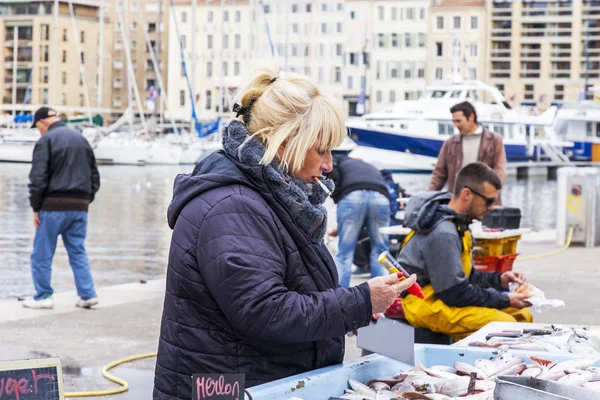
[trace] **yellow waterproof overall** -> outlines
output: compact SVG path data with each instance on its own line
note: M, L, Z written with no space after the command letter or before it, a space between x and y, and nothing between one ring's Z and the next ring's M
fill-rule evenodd
M507 308L502 310L491 308L473 306L463 307L454 307L446 305L435 293L432 284L427 284L422 289L424 299L422 300L413 295L407 295L402 301L405 317L412 326L426 328L432 331L449 335L456 341L462 339L478 330L493 321L506 322L532 322L532 314L526 309ZM463 251L461 255L462 267L467 277L471 276L472 266L472 234L467 230L463 237ZM403 248L414 234L413 230L404 240Z

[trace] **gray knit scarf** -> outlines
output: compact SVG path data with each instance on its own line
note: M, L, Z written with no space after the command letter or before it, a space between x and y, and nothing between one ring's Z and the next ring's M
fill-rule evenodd
M322 243L327 227L327 211L323 205L328 195L319 187L308 183L296 177L290 176L281 168L276 160L265 167L265 176L274 194L285 206L292 216L297 226L306 233L313 243ZM265 152L265 147L258 139L252 138L242 146L248 137L249 133L245 125L238 120L234 120L223 129L223 147L226 153L243 164L251 167L259 165L261 159ZM334 183L329 178L321 180L333 193Z

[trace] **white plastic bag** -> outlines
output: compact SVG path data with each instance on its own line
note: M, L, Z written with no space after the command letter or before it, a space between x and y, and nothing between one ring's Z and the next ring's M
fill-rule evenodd
M554 308L565 306L564 301L556 299L547 299L543 291L536 287L528 283L523 283L509 282L509 291L517 293L524 293L528 295L527 301L532 304L532 309L538 312L543 312L549 309Z

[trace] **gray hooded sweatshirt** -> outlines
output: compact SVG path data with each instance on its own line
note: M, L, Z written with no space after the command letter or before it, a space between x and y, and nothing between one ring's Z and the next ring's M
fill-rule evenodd
M508 295L501 292L500 274L480 272L473 268L470 276L466 276L462 267L461 256L463 249L462 239L456 227L461 225L463 232L468 229L467 216L456 213L447 205L453 196L446 192L427 192L412 197L406 208L405 225L416 232L401 251L398 260L408 273L418 275L418 283L423 287L430 283L438 297L448 305L458 307L477 306L501 309L509 307Z

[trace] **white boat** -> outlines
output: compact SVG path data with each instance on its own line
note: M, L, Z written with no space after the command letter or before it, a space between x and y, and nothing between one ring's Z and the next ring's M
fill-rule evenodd
M28 129L24 128L20 129L6 129L0 129L0 161L5 162L14 162L31 163L32 159L33 151L35 144L40 136L38 129Z
M475 106L478 116L478 122L503 136L508 162L548 159L557 162L568 162L565 151L573 147L573 143L557 137L552 128L558 107L551 107L539 116L532 116L521 110L510 109L499 90L480 81L463 81L455 78L445 82L427 87L420 99L412 101L402 101L383 111L365 115L360 118L350 119L347 124L353 140L360 146L381 150L386 150L393 153L369 152L370 158L363 158L367 161L380 164L387 163L388 167L397 170L432 170L440 150L445 140L458 132L452 123L450 109L454 105L463 101L469 101ZM357 157L358 149L350 155Z
M600 104L592 102L587 101L576 103L563 103L558 111L554 129L559 137L573 142L574 146L568 156L575 161L591 161L594 153L597 153L596 158L600 156Z

